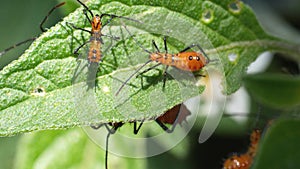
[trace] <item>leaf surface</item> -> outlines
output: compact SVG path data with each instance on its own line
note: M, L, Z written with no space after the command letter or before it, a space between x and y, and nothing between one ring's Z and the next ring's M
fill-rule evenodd
M89 34L72 28L67 22L82 28L90 29L81 8L72 13L59 23L40 36L21 57L4 68L0 73L0 136L7 136L35 130L59 129L111 121L130 121L138 119L151 119L157 117L167 110L189 98L199 95L205 87L195 85L197 81L190 73L171 68L167 71L174 78L168 78L163 92L162 88L163 84L162 80L163 66L145 73L142 77L132 79L116 97L115 93L126 79L139 67L148 60L148 54L141 49L135 42L122 25L125 24L136 40L152 52L151 41L155 40L159 49L164 52L162 36L168 36L168 53L176 53L194 43L200 44L211 60L217 60L209 64L204 70L215 69L224 74L223 88L225 93L230 94L237 90L240 86L242 76L250 63L262 52L267 50L278 51L289 54L299 61L299 50L293 45L267 35L260 27L254 15L249 7L241 2L216 0L212 1L129 1L99 1L93 0L87 4L94 14L101 13L110 13L137 19L142 23L117 18L103 28L103 34L121 37L116 41L104 36L102 49L103 57L97 76L96 92L86 92L85 82L72 83L74 73L78 72L82 74L87 73L85 68L81 71L78 67L80 59L76 63L76 57L71 53L80 45L89 38ZM85 47L79 51L81 57L87 57L87 52ZM104 18L103 23L107 22L108 18Z

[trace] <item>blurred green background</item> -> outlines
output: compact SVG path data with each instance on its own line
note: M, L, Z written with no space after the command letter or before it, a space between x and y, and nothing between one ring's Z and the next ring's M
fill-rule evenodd
M232 152L242 152L246 150L249 142L249 133L256 123L252 119L244 124L235 123L229 119L225 118L215 133L207 142L200 144L198 142L199 131L201 130L201 125L196 125L183 142L189 142L189 154L181 158L169 152L153 157L147 158L147 164L148 168L188 168L193 169L206 168L213 169L221 168L222 161ZM41 32L38 25L52 7L60 2L52 0L29 0L25 1L19 0L2 0L0 7L0 20L1 24L0 31L0 51L27 38L38 36ZM253 7L261 23L268 31L285 38L294 40L296 36L290 34L299 34L300 22L300 2L297 0L291 0L283 2L279 0L275 1L270 0L260 1L248 0L249 4ZM0 169L11 169L16 166L15 161L17 156L21 156L16 154L17 150L21 146L19 142L23 135L6 138L0 138ZM56 23L78 6L75 0L68 0L66 5L53 13L49 18L44 27L49 27ZM275 71L279 72L283 66L288 68L295 74L299 73L298 65L292 61L284 59L281 55L276 55L273 59L268 71ZM10 62L18 58L30 43L29 43L9 52L0 58L0 67L1 69ZM61 131L47 131L45 134L53 135L60 134ZM266 18L266 12L273 12L274 19ZM104 152L100 149L94 148L103 157ZM86 140L87 144L97 147L91 141ZM109 163L113 163L114 158L111 154ZM290 30L287 34L280 30ZM142 162L143 160L137 158L136 162ZM271 26L277 24L281 25L282 27ZM257 111L256 107L249 111ZM67 158L62 155L61 158ZM87 154L91 156L94 154ZM267 112L268 110L263 108ZM39 138L37 137L37 143ZM21 141L24 143L24 139Z
M43 19L47 14L47 12L59 2L54 0L47 0L43 1L37 0L2 0L0 7L0 20L1 24L0 31L0 52L7 48L13 45L26 39L38 36L41 34L41 29L40 31L39 25ZM21 136L17 136L13 137L5 138L0 138L0 169L8 169L13 168L14 159L16 152L17 145L18 141ZM70 12L76 8L76 2L66 4L63 9L59 9L53 13L43 27L47 28L53 25L63 18L66 14ZM29 42L10 51L4 55L0 57L0 69L3 69L3 67L12 61L18 58L31 43Z
M32 0L23 1L19 0L2 0L0 8L0 18L1 22L0 35L0 51L1 51L17 43L29 38L35 37L40 35L41 33L39 26L41 22L51 8L63 1L47 0L46 1ZM77 8L76 7L80 6L74 1L68 0L66 5L59 9L53 12L46 22L43 27L48 28L56 23L62 19L66 15ZM10 51L0 58L0 69L13 60L17 59L31 43L27 43Z

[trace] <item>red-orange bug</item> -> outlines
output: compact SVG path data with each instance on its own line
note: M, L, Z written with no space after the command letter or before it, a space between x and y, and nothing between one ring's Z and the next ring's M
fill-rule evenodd
M43 28L43 26L47 20L48 18L54 10L64 5L65 3L66 2L61 2L63 3L60 3L53 7L44 18L40 24L39 26L41 31L43 32L47 31ZM0 57L12 49L17 47L28 42L33 41L38 38L36 37L32 37L34 38L30 38L16 44L10 47L5 49L1 52L0 53Z
M177 124L179 124L181 125L183 121L186 121L186 117L190 115L191 113L184 104L178 104L169 110L164 113L164 114L160 116L155 119L156 122L162 129L168 133L172 133L174 130ZM142 124L142 122L137 129L136 125L136 121L134 124L135 125L134 129L134 133L137 134ZM170 128L169 128L164 124L169 124L173 126Z
M261 130L257 129L253 130L255 131L252 131L250 138L250 145L248 149L247 154L248 154L252 157L254 157L256 154L258 148L258 144L261 137Z
M179 104L167 111L162 115L156 118L155 120L162 129L168 133L169 133L173 132L177 124L181 125L183 121L186 121L187 115L188 117L191 113L184 104ZM105 164L105 168L107 169L108 167L108 142L110 135L115 133L118 128L122 127L125 123L123 122L114 122L116 123L101 124L97 126L91 126L92 128L97 129L98 129L104 125L108 131L107 137L106 140L106 145ZM144 121L142 121L137 127L137 121L133 121L128 123L134 123L133 131L134 135L138 133ZM169 128L165 125L168 124L173 125L171 126L173 127Z
M249 169L251 165L252 161L252 157L251 157L247 154L239 154L241 155L236 154L234 155L233 155L226 160L223 165L223 169Z
M226 159L223 164L223 169L248 169L251 167L252 163L257 151L258 145L258 143L261 137L261 130L256 129L252 131L250 138L250 144L248 149L246 153L242 154L235 154Z
M77 83L77 79L80 71L81 73L86 66L88 68L87 72L86 83L87 81L88 90L94 88L97 83L96 75L98 71L99 62L101 62L103 58L101 49L101 45L103 44L102 36L106 36L113 39L117 40L119 38L114 36L109 35L105 35L101 32L103 27L109 23L112 19L116 18L120 18L133 21L135 22L139 22L139 21L126 17L114 15L115 14L106 14L104 13L100 15L96 14L95 16L90 9L83 3L79 0L76 1L81 4L84 8L84 14L91 25L91 30L87 30L83 28L80 28L71 23L67 23L70 25L75 29L81 30L82 31L87 32L91 35L89 40L80 45L79 47L75 49L74 54L78 54L78 51L87 44L89 43L89 47L85 49L87 49L87 56L85 55L81 55L87 59L88 63L83 65L78 64L78 66L74 74L72 81L72 83ZM102 23L102 19L105 15L106 16L110 17L105 24ZM92 18L89 17L88 13L89 13ZM80 68L79 71L78 70L77 72L78 68Z
M115 14L106 14L104 13L100 15L96 14L95 16L92 12L86 5L79 0L77 0L85 9L84 8L84 13L86 17L91 25L91 30L87 30L82 28L77 27L71 23L68 23L75 29L77 29L90 33L91 36L89 40L85 42L77 48L74 52L74 54L78 54L79 49L86 45L88 43L90 43L90 45L87 58L89 62L89 67L92 63L98 65L102 58L101 48L101 44L103 44L102 38L100 37L105 36L115 39L118 39L118 37L107 35L102 34L101 29L107 24L114 18L121 18L137 22L139 22L139 21L126 17L114 15ZM104 16L106 16L110 17L106 23L104 25L101 21ZM88 11L92 18L91 20L86 11Z
M201 70L204 67L209 63L211 62L211 61L199 44L193 44L180 51L179 53L173 54L168 53L167 42L167 40L165 36L164 39L164 43L165 53L160 52L154 40L153 39L152 43L156 50L156 52L151 52L143 47L133 36L126 27L127 26L124 26L127 31L133 39L139 46L141 48L146 52L149 54L149 60L146 62L133 73L121 86L116 93L117 96L121 90L135 74L148 64L152 62L158 62L157 64L148 69L147 69L140 73L141 74L142 74L160 65L166 65L164 72L163 87L164 89L166 79L167 71L170 65L171 66L180 69L180 70L194 72ZM193 48L193 47L197 47L200 51L201 52L191 51L187 51L189 50Z

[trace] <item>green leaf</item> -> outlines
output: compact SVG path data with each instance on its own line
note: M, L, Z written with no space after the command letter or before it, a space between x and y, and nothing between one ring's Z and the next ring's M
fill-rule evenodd
M71 53L89 37L88 33L76 30L65 23L72 23L78 27L89 29L89 25L85 26L86 20L81 7L62 21L40 36L21 57L4 68L0 73L0 91L1 95L0 106L0 136L8 136L27 131L64 128L79 126L111 121L129 121L139 119L151 119L158 116L175 105L187 99L198 95L204 90L204 86L195 86L196 82L188 73L169 68L168 72L179 77L175 79L167 79L165 91L162 91L162 67L148 72L141 78L133 78L116 97L115 93L121 85L123 81L148 59L147 53L143 51L128 34L121 25L125 23L136 39L147 49L151 51L151 41L155 40L159 48L164 51L161 35L168 35L168 47L169 53L175 53L194 43L200 44L211 59L218 59L213 63L209 64L205 70L216 69L225 76L223 85L225 93L230 94L239 88L242 76L250 63L255 60L259 53L267 50L278 51L289 54L299 60L299 52L297 48L290 44L269 36L261 29L250 8L241 2L217 0L213 1L127 1L104 1L92 0L88 5L94 13L109 13L132 18L142 21L142 24L122 19L117 19L103 28L103 34L121 37L118 41L103 37L104 43L102 47L103 61L100 65L100 71L97 75L98 87L95 93L90 90L86 93L86 82L77 81L73 87L71 81L75 72L81 76L86 73L86 69L75 69L79 65L76 61L76 57ZM82 57L86 57L86 52L83 48L80 52Z
M62 131L53 131L37 132L22 136L17 149L17 155L15 161L15 169L31 169L35 168L42 169L40 168L54 169L58 168L71 169L77 168L78 169L82 168L89 169L100 168L104 168L105 164L105 152L94 144L80 128L73 129ZM130 168L145 168L145 161L141 160L130 159L117 157L110 154L108 160L110 166L122 166L123 169Z
M263 168L268 169L278 169L282 168L289 169L299 168L300 166L299 157L300 159L299 146L300 136L299 129L300 131L299 119L282 119L273 122L270 128L266 131L261 140L259 144L259 150L255 158L255 162L252 168L255 169Z
M256 99L260 102L267 105L271 107L278 108L291 109L299 106L300 102L300 78L289 75L274 74L266 73L264 74L247 75L244 79L245 85L247 89L252 95Z
M11 169L12 169L13 164L15 155L16 154L17 146L18 141L20 137L18 136L14 136L16 137L5 137L0 138L0 150L1 148L0 155L0 168Z

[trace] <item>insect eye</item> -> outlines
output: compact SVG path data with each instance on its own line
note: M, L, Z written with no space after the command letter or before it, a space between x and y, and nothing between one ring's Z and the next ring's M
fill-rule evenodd
M193 60L193 56L189 56L189 60Z
M200 57L198 55L196 58L197 61L200 61Z

